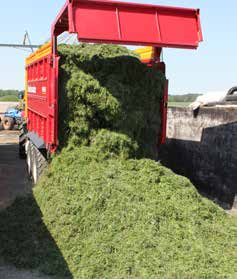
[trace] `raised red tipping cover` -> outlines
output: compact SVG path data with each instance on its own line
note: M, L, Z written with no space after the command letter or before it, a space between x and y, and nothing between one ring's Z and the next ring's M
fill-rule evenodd
M68 0L63 9L57 18L53 26L53 34L56 36L67 30L71 33L77 33L79 41L86 42L94 42L133 45L146 45L160 47L187 48L197 48L202 38L199 10L195 9L191 9L151 5L146 5L134 3L129 3L106 0Z

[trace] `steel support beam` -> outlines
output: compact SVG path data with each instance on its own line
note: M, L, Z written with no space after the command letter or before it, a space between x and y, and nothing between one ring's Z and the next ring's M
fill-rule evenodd
M7 47L22 48L30 48L30 49L34 48L38 48L42 45L29 45L15 44L0 44L0 47Z

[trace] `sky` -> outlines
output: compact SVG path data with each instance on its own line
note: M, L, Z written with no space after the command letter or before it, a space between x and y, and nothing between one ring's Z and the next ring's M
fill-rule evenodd
M167 76L170 81L170 94L203 93L213 91L223 91L237 85L237 0L222 1L210 0L149 0L130 0L130 2L149 3L160 5L177 6L192 8L200 8L201 12L201 19L204 41L197 50L164 49L164 60L167 66ZM50 38L50 28L53 21L60 9L66 0L25 0L15 1L2 1L0 13L0 43L22 43L25 30L27 30L33 44L41 44ZM7 48L0 48L0 89L24 89L24 61L28 53L22 50Z

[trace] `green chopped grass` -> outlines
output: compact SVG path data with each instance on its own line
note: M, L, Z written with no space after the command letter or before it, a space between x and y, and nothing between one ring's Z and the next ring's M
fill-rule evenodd
M83 44L77 47L61 47L60 94L60 152L54 156L47 172L33 191L33 197L17 200L13 206L0 214L0 254L8 261L20 267L37 268L60 279L66 277L79 279L88 278L118 279L137 278L147 279L168 278L233 278L237 270L237 220L228 215L212 202L200 196L193 185L186 178L176 175L153 160L158 132L160 128L159 103L163 93L164 77L158 70L146 68L124 47L88 45Z
M63 254L71 272L75 278L231 278L232 274L237 271L237 223L214 204L199 195L193 185L185 178L176 175L154 161L148 160L127 160L114 158L105 159L103 154L90 147L83 147L73 150L64 150L53 162L48 173L36 188L34 193L39 206L43 209L44 221Z
M101 129L106 129L118 133L125 134L138 144L137 156L143 157L156 158L157 141L161 123L160 112L160 104L164 91L165 79L164 75L160 70L148 67L140 62L133 54L133 53L124 47L108 45L90 45L82 44L78 46L60 46L61 61L60 72L60 104L59 108L60 124L59 128L60 132L60 145L65 146L68 144L76 145L85 144L89 144L95 134Z

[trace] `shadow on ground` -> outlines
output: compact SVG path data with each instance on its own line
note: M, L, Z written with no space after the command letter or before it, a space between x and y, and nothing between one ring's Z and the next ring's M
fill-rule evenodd
M47 275L54 275L58 277L72 278L71 274L65 261L57 245L44 224L41 212L33 196L30 194L26 197L17 198L11 206L0 213L0 256L8 263L14 264L17 268L31 269L35 269Z
M0 209L5 207L12 203L17 196L21 196L31 192L32 187L29 179L26 172L26 166L25 162L19 159L18 152L18 144L0 144Z
M44 223L41 212L32 194L32 187L26 173L26 166L24 160L18 159L18 146L16 145L0 145L0 257L8 264L12 264L18 268L29 269L33 269L48 275L54 275L58 278L72 278L71 274L65 261L58 247Z

